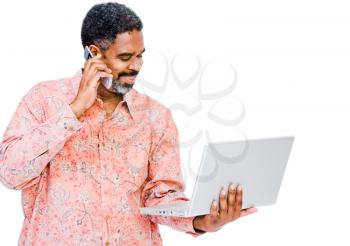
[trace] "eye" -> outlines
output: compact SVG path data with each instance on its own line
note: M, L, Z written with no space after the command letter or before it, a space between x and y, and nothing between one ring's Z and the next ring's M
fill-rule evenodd
M120 57L120 60L125 61L127 61L131 58L129 57Z

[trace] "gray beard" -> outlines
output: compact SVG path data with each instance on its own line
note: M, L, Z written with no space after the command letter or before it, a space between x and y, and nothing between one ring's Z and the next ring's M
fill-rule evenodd
M126 85L121 85L119 81L118 80L114 80L112 84L111 90L113 90L113 92L118 93L123 95L127 93L132 89L133 85L134 84Z
M117 80L113 80L111 85L108 85L108 83L104 81L103 80L103 85L104 85L106 89L114 93L124 95L130 91L132 89L133 85L134 84L128 85L121 85L121 83Z

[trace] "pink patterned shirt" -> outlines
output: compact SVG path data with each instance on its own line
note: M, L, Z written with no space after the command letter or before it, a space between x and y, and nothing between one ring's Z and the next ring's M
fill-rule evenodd
M173 203L189 200L184 196L184 184L180 166L178 130L172 118L171 112L165 106L153 99L132 89L118 105L112 116L107 119L103 110L103 102L99 99L78 120L69 106L77 94L81 77L81 72L71 78L42 82L33 87L22 99L3 137L0 147L0 180L7 188L22 190L22 205L25 218L19 241L19 246L30 245L80 246L113 245L163 245L157 224L165 224L177 230L184 231L196 236L192 223L193 218L188 218L153 216L144 216L140 214L139 207Z

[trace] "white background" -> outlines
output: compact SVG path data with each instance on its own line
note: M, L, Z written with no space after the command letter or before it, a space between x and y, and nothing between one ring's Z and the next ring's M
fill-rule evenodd
M349 229L349 177L350 101L349 95L350 39L350 7L347 1L330 0L326 1L297 0L291 1L273 0L259 1L181 1L172 1L122 1L132 8L143 20L146 51L143 75L156 81L164 71L164 67L156 62L156 53L162 52L170 62L174 54L184 51L197 54L203 64L210 61L224 59L234 66L237 72L237 84L233 95L244 103L246 113L243 120L235 129L243 130L248 136L262 135L266 136L290 133L297 136L276 205L260 209L258 213L228 225L218 232L194 239L190 236L161 226L164 245L291 245L349 245L350 241L346 233ZM3 133L21 97L37 82L71 76L83 65L80 29L82 20L88 10L96 1L33 1L2 1L0 5L1 54L0 105L0 131ZM20 201L20 192L8 190L0 186L0 245L16 245L22 225L23 217ZM208 75L207 88L220 89L227 78L225 70L218 68L214 75ZM179 90L176 98L163 94L157 98L166 104L182 101L185 91ZM181 125L184 118L176 114L176 122ZM182 76L186 76L186 70L183 66ZM179 134L184 137L182 126ZM199 82L195 81L193 86L197 86Z

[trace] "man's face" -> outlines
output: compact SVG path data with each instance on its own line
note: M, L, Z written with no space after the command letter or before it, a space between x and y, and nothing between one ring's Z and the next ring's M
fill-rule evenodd
M106 64L112 71L113 77L113 83L112 87L116 92L120 94L124 94L128 92L133 86L136 78L142 66L143 62L142 54L145 51L142 32L137 30L132 31L118 34L114 42L103 54L103 60Z

